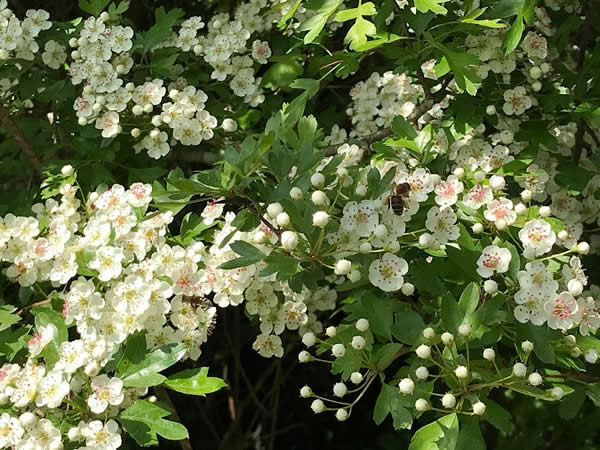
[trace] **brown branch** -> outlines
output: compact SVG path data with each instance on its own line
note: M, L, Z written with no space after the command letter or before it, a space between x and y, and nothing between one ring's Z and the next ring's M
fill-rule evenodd
M10 115L9 111L4 106L0 104L0 121L8 130L20 147L24 154L30 161L35 170L36 176L40 176L41 168L40 162L35 152L31 143L26 138Z
M24 307L17 312L17 315L21 316L24 312L33 308L47 304L51 302L51 299L47 299L32 304Z

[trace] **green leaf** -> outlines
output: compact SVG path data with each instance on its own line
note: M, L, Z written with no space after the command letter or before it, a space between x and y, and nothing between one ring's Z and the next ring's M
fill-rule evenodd
M449 11L440 4L444 3L449 0L415 0L415 6L417 10L423 13L426 13L430 11L436 14L440 14L444 15Z
M342 10L338 12L334 18L334 22L344 22L355 19L361 16L366 15L375 15L377 12L375 6L372 2L366 2L368 3L361 4L356 8L351 8Z
M479 285L474 282L470 282L460 296L459 301L459 306L463 313L463 320L467 319L470 315L474 312L478 305L480 297L480 292Z
M523 19L522 15L518 15L509 29L504 38L503 45L505 55L513 52L517 47L521 39L524 28Z
M400 116L396 116L392 122L392 129L396 135L402 138L407 138L413 140L417 138L418 134L414 128L404 117Z
M402 344L396 343L387 343L380 347L375 354L374 361L379 371L383 371L389 366L396 356L402 347Z
M488 398L485 401L486 406L486 410L485 419L490 423L496 428L504 433L510 434L514 431L515 427L512 421L512 417L509 411L505 409L497 403Z
M567 396L561 401L559 409L559 414L561 419L569 420L575 418L579 412L585 400L586 396L586 391L584 387L577 386L573 392Z
M350 378L351 374L361 369L363 360L362 356L362 352L354 349L355 348L348 348L347 346L344 356L336 358L333 362L331 368L332 374L340 374L341 372L341 377L344 381Z
M167 13L164 7L160 7L155 10L156 23L146 32L137 34L138 38L136 45L142 47L144 53L145 53L167 39L170 35L173 27L185 16L185 12L181 9L177 8L171 10Z
M455 299L451 294L447 293L442 299L441 312L441 317L444 324L449 330L455 331L462 322L464 317L464 316L458 302Z
M256 261L263 259L266 255L258 249L250 244L246 242L238 240L230 244L231 249L239 255L258 259Z
M456 448L456 450L486 450L486 445L481 432L479 419L474 417L461 416L460 421L461 427Z
M375 36L377 32L376 27L373 23L365 19L361 16L359 16L353 26L348 31L343 42L349 44L349 48L356 51L367 43L367 36Z
M412 425L412 415L406 407L408 407L406 396L400 393L398 387L383 383L381 390L376 402L373 415L373 419L376 425L380 425L390 413L393 420L393 425L395 430L410 429Z
M111 0L79 0L78 5L81 10L88 13L93 17L99 16L103 9L109 4Z
M429 38L428 42L442 52L444 56L436 65L434 69L437 76L441 76L441 74L447 73L447 69L452 70L457 85L460 91L465 91L472 96L476 95L477 89L481 80L469 66L480 65L481 61L473 55L466 53L460 53L452 51L447 47Z
M8 305L0 306L0 331L5 330L21 320L20 316L13 312L17 310L15 307Z
M457 414L453 413L445 416L419 429L414 435L409 446L408 450L455 450L459 433L459 423Z
M170 376L163 384L170 389L186 394L204 396L207 394L215 392L228 385L222 379L215 377L208 377L208 368L206 367L195 369L190 369L182 371Z
M392 335L401 342L410 345L414 345L417 341L425 327L425 323L419 314L415 311L410 310L395 313L395 317L394 324L392 328Z
M149 353L142 353L143 357L140 361L138 357L119 375L122 380L125 387L137 387L154 386L162 383L166 378L158 373L171 366L180 360L186 352L184 343L173 344L175 343L162 346ZM132 354L126 350L126 358Z
M163 419L173 413L169 410L155 403L152 403L146 400L138 400L131 406L119 414L118 419L125 431L131 435L139 445L146 447L149 446L158 445L158 441L157 434L169 440L181 440L189 437L187 430L182 424L172 421Z
M299 26L297 30L300 31L308 31L304 38L304 43L308 44L314 41L326 25L329 18L336 10L343 0L325 0L322 6L318 9L316 14L308 19Z
M481 26L488 28L504 28L505 24L499 22L500 19L485 19L479 20L478 18L485 12L487 8L479 8L481 9L476 9L463 18L460 22L465 23Z

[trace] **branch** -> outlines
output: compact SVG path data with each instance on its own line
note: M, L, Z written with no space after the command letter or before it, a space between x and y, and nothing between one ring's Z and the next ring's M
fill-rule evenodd
M40 161L34 151L31 143L26 138L15 122L11 117L8 110L0 104L0 121L8 130L20 147L25 156L29 159L35 170L36 177L40 175L41 169Z
M47 299L32 304L24 307L17 312L17 315L21 315L26 311L34 308L40 306L47 304L51 302L51 299Z

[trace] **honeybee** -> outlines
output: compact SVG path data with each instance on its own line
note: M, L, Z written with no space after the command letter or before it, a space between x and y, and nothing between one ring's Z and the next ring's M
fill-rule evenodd
M404 183L396 184L394 188L388 198L388 205L396 215L402 215L404 211L405 203L411 190L410 184L405 182Z

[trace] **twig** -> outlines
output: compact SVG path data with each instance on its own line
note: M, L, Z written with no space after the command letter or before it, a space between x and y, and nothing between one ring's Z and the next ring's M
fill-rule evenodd
M41 169L40 161L34 151L31 143L26 138L10 115L9 111L4 106L0 104L0 120L12 135L24 154L30 161L35 170L36 176L39 176Z
M24 312L33 308L47 304L51 302L51 299L47 299L32 304L24 307L17 312L17 315L22 315Z

